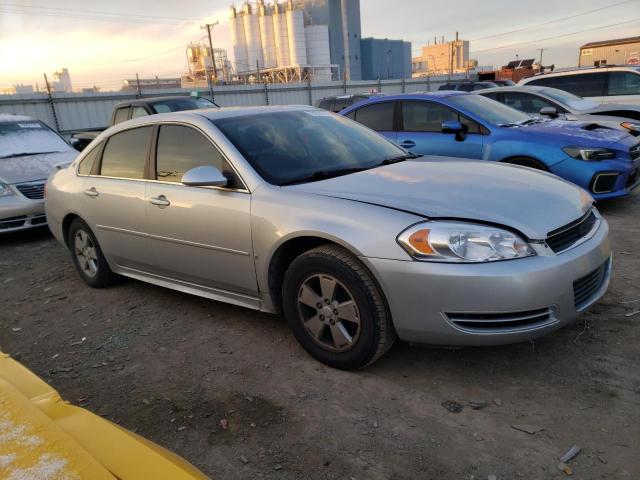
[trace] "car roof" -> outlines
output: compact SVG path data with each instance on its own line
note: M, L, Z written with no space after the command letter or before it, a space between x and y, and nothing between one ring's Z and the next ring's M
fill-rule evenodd
M137 99L128 100L128 101L119 102L114 108L119 108L124 106L135 105L143 105L151 103L174 100L195 99L189 95L179 95L175 96L167 96L149 97Z
M552 88L547 86L523 85L513 85L515 86L494 87L482 90L475 91L471 93L478 94L488 93L495 92L508 92L512 91L517 92L538 92Z
M422 100L439 99L463 95L469 95L469 92L449 90L437 90L439 91L423 92L419 92L388 95L379 97L375 97L357 104L360 105L375 101L383 101L407 99L418 99Z
M586 74L611 71L632 71L640 73L640 67L632 65L610 65L612 66L594 67L586 67L563 69L557 70L550 72L539 73L532 76L521 79L519 83L526 83L534 79L540 78L579 74Z

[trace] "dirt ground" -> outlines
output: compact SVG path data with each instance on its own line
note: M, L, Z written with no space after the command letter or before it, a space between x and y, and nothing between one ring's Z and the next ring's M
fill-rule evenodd
M493 474L499 479L542 479L567 477L558 467L559 459L574 443L583 449L569 464L575 479L640 479L640 240L638 222L640 192L630 198L600 207L610 223L615 265L611 287L603 300L574 324L536 342L495 348L437 349L396 344L385 358L366 370L352 373L334 370L317 363L299 347L280 318L128 280L106 290L90 290L76 274L66 251L45 231L0 237L0 347L51 383L67 400L85 407L180 454L215 479L484 479Z

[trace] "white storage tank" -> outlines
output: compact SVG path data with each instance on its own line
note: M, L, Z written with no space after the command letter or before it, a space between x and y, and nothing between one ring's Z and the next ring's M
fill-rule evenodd
M258 65L260 69L264 67L264 61L258 16L254 13L250 3L245 3L243 10L244 31L246 40L248 63L249 65L248 70L255 70Z
M235 8L233 6L230 10L230 21L229 19L231 33L231 37L235 63L235 72L240 73L249 70L249 66L247 48L242 15L239 15Z
M292 0L289 0L286 13L289 42L289 47L292 65L303 65L307 64L306 46L305 37L303 12L301 9L294 7Z
M305 35L307 58L308 65L328 65L331 63L330 56L329 33L327 25L309 25L305 27Z
M287 67L291 65L291 58L289 48L289 44L287 22L286 14L282 5L274 2L273 18L274 32L274 36L278 67Z
M260 34L261 32L261 41L265 68L273 68L277 66L277 60L276 47L274 35L274 28L271 7L265 5L263 0L259 0L258 7Z

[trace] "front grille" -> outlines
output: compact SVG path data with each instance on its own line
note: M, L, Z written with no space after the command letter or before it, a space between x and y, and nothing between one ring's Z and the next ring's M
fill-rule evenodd
M595 293L597 293L606 278L608 266L608 262L606 262L595 270L585 276L578 279L573 282L574 298L574 303L577 310L588 304Z
M25 183L16 185L17 189L27 198L36 200L44 198L44 192L45 182L32 182L30 183Z
M559 253L569 248L587 235L593 228L597 219L592 209L583 217L565 226L548 233L546 243L555 253Z
M0 220L0 230L14 228L23 226L25 224L27 217L25 216L19 216L17 217L12 217Z
M640 143L630 149L630 155L632 160L640 159Z
M493 332L503 330L513 331L516 330L528 330L545 326L556 321L552 313L551 309L547 308L533 310L516 312L486 313L446 313L448 319L455 325L465 330L477 332Z

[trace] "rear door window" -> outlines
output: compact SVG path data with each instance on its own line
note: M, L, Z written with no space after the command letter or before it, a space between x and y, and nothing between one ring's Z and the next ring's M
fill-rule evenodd
M140 179L144 178L145 169L147 154L151 136L152 127L148 126L124 131L113 135L108 140L103 153L100 174L104 176L134 179Z
M333 111L334 100L332 99L322 99L318 105L318 108L324 109L326 110Z
M630 72L616 71L616 72L609 72L608 95L612 96L619 95L640 95L640 74L635 74Z
M129 108L130 107L121 107L116 110L114 118L114 125L125 121L128 120Z
M582 97L597 97L605 95L605 88L607 81L607 72L588 73L567 75L552 77L542 77L526 83L532 85L541 85L561 89Z
M356 110L354 119L358 122L376 131L392 131L394 130L393 126L395 103L396 102L391 101L387 102L382 102L364 106Z

